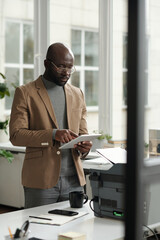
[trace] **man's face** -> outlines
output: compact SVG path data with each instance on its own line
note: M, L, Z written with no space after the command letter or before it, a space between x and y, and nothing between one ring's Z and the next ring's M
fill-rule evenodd
M72 69L73 65L73 58L71 54L67 51L64 51L64 52L58 55L52 59L47 59L48 65L48 72L50 80L54 82L56 84L60 86L64 86L67 82L69 79L71 74L70 71Z

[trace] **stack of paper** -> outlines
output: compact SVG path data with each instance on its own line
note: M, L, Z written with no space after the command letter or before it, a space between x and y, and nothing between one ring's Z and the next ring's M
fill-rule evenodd
M127 161L127 152L126 150L119 147L117 148L108 148L100 149L96 149L97 153L104 158L109 161L113 164L120 163L126 163Z
M52 214L48 214L37 216L30 216L31 218L30 222L33 223L48 224L53 225L57 225L59 226L69 222L85 215L89 213L87 212L79 212L78 215L72 216L67 216Z
M63 233L59 235L58 240L86 240L86 235L81 233L73 232L66 232L68 233Z

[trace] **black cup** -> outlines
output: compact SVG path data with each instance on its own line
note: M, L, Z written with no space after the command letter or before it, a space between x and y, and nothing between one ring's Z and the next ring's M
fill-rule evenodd
M88 196L82 191L72 191L74 192L70 192L69 195L69 199L71 208L82 208L83 206L83 204L87 203L88 199Z

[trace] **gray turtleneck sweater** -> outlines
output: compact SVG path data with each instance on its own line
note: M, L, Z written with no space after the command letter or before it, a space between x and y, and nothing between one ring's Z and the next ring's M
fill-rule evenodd
M46 88L52 104L56 118L58 125L59 129L68 129L67 115L66 106L66 101L64 89L62 86L59 86L54 83L47 80L42 76L42 78L44 85ZM72 176L76 174L76 172L72 156L71 151L70 149L65 149L61 150L61 169L60 176ZM53 140L54 138L56 131L57 130L53 130Z

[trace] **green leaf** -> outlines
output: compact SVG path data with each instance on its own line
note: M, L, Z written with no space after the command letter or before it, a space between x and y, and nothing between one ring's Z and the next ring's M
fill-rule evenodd
M105 135L107 136L105 136L107 140L111 140L112 138L113 137L107 134Z
M5 91L5 95L10 96L10 93L8 89Z
M7 79L6 78L1 72L0 75L1 75L3 79Z
M5 94L4 93L0 91L0 99L4 98Z
M7 159L9 163L13 163L12 162L14 158L13 154L9 151L4 150L0 149L0 157L3 157Z
M7 128L9 120L7 120L3 122L0 122L0 129L4 130L6 134L7 135L8 135Z
M5 95L10 96L10 93L8 88L6 84L7 83L0 83L0 99L4 98Z
M11 86L12 84L13 88L17 89L16 88L19 86L13 83L11 83Z
M5 129L6 131L8 124L9 120L5 120L7 121L0 122L0 129Z
M100 140L102 140L106 138L104 137L106 136L102 135L97 138Z

